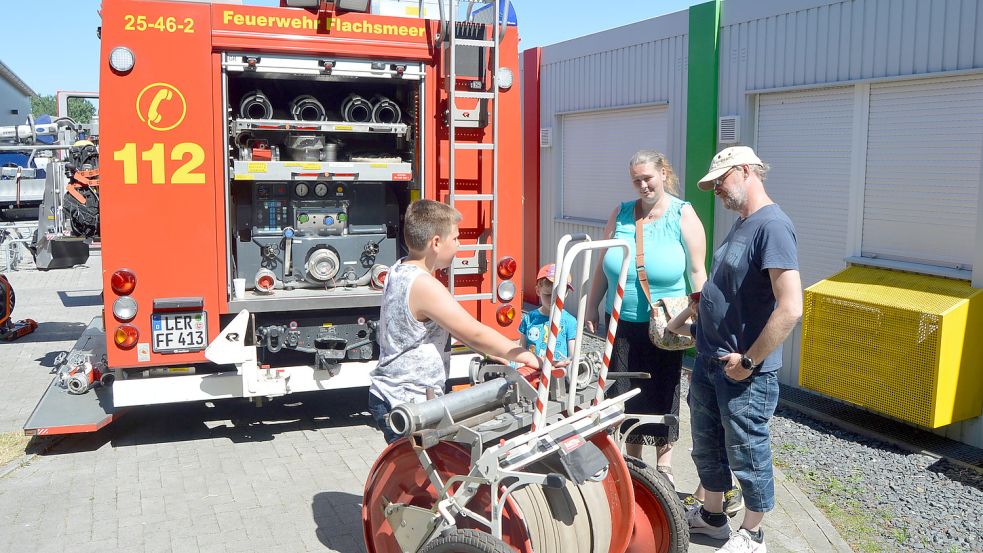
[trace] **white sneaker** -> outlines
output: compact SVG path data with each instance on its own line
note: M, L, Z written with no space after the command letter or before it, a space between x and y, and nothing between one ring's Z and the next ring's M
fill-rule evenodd
M742 528L738 531L731 534L729 539L721 548L717 550L717 553L766 553L767 549L765 544L756 542L752 539L746 530Z
M727 523L721 526L714 526L706 522L701 515L701 507L698 505L685 512L685 517L689 525L690 533L703 534L719 540L726 540L731 534L731 529Z

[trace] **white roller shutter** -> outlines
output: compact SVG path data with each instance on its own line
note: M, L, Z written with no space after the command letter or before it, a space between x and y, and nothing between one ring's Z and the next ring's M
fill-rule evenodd
M668 145L668 110L666 105L639 108L611 110L562 115L562 136L561 217L578 219L606 221L616 203L634 197L628 174L628 161L637 150L651 149L666 153Z
M862 255L951 267L971 268L974 254L977 198L980 186L983 145L983 78L976 76L876 84L871 86L862 247Z
M804 287L831 275L845 266L851 158L854 91L853 86L830 89L764 94L759 97L756 131L756 151L761 159L772 166L766 180L767 193L789 216L796 228L800 268Z

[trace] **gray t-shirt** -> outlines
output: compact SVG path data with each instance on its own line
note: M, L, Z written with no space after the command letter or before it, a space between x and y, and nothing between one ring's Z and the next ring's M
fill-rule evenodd
M427 389L432 389L435 395L442 395L450 365L450 334L433 320L421 322L414 317L409 308L409 296L412 285L417 278L426 274L421 268L400 261L391 268L383 289L378 336L380 348L380 358L377 366L370 374L370 392L387 401L394 407L402 403L426 401Z
M696 337L698 353L713 357L735 352L745 353L759 336L776 305L768 269L783 269L798 270L796 238L793 223L776 203L761 208L745 219L739 218L720 247L714 253L711 272L701 294ZM776 371L782 364L782 348L780 344L763 362L761 372Z

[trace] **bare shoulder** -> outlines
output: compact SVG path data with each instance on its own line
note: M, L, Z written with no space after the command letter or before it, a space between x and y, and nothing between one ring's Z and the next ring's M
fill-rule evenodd
M446 287L432 275L428 273L423 273L414 280L411 287L410 294L411 298L416 297L425 298L431 300L436 300L443 296L451 297Z
M696 212L692 205L688 203L684 203L682 207L680 213L682 223L697 223L702 225L702 222Z
M613 209L608 219L608 224L612 224L616 221L619 214L622 208L622 203L618 203Z
M612 238L615 228L615 224L617 220L619 213L621 209L621 204L619 204L614 207L606 223L604 230L604 234L606 238Z
M453 300L445 286L432 275L428 273L423 273L413 280L409 294L409 304L411 312L417 319L423 321L433 318L432 314L435 309L440 309L441 305Z

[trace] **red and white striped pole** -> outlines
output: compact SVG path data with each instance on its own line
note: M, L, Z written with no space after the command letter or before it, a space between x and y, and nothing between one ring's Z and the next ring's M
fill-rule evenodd
M612 307L612 311L610 321L608 325L604 354L602 360L602 365L598 379L598 392L594 400L594 405L599 404L603 400L605 390L607 373L608 373L615 338L620 317L620 313L627 276L630 253L626 243L622 246L624 249L624 256L619 276L616 294ZM599 275L598 278L604 278Z
M532 432L536 431L545 425L546 409L552 376L562 377L566 372L562 369L554 369L555 350L565 299L568 289L566 285L573 261L581 252L616 247L623 249L624 253L618 284L618 292L613 305L612 317L599 380L600 389L594 400L596 406L603 398L603 391L618 320L627 276L630 253L627 242L618 238L593 242L587 241L576 244L562 258L562 267L556 270L554 280L554 300L550 316L550 330L547 342L546 360L548 365L541 370L537 390L536 410L533 417ZM589 270L589 252L585 269ZM578 322L578 332L582 323ZM604 276L595 275L596 279Z
M537 391L536 408L531 429L533 433L545 424L546 408L552 376L562 377L565 373L563 369L554 369L555 350L567 287L563 286L554 286L553 303L550 316L550 325L546 351L546 364L541 368ZM554 275L554 284L567 276L556 268Z

